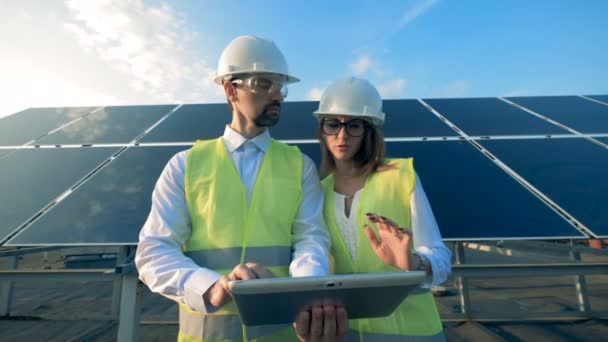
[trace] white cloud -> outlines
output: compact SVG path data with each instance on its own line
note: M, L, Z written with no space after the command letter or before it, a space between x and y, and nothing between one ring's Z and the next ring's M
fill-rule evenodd
M406 80L399 78L395 79L379 84L378 84L377 88L381 95L383 99L390 98L399 98L403 97L406 84Z
M313 101L318 101L320 100L323 93L323 89L315 87L309 90L307 94L307 99Z
M471 81L467 80L457 80L443 87L441 87L432 91L432 97L445 98L465 97L469 95L471 87Z
M370 57L366 55L364 55L357 58L359 59L350 65L351 69L354 73L355 75L359 76L365 74L370 68L373 64L373 63Z
M222 88L212 83L213 70L205 60L199 58L207 51L201 51L198 34L185 24L180 15L167 5L151 5L140 0L128 1L70 1L63 7L44 2L34 4L24 3L3 5L0 15L0 39L3 43L0 67L0 93L3 99L0 117L31 107L97 105L142 104L188 102L212 102L224 100Z
M439 0L426 0L413 7L408 9L404 14L402 18L399 23L399 30L406 26L417 18L425 13L435 5Z
M188 28L178 14L167 4L163 4L158 7L149 6L140 0L129 1L87 0L68 0L66 4L71 16L64 26L80 43L85 48L97 54L117 71L127 75L130 88L135 92L147 94L159 101L169 102L222 100L221 88L216 86L208 76L212 75L214 70L208 66L206 62L197 57L193 50L194 43L197 33Z

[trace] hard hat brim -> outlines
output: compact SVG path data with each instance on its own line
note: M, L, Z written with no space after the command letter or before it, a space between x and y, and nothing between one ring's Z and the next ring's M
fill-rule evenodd
M291 75L275 73L271 72L262 72L258 70L252 71L254 70L250 71L241 71L223 74L219 75L214 78L214 82L220 85L224 84L223 83L223 80L225 76L233 75L248 74L270 74L277 75L285 79L285 83L289 84L294 83L296 83L300 81L300 79L296 77Z
M368 115L362 115L361 113L347 112L340 112L340 113L320 111L313 111L313 116L315 116L319 122L322 118L327 115L338 116L340 115L357 117L369 122L379 127L383 125L384 120L376 117L372 117ZM381 113L382 117L385 118L385 113Z

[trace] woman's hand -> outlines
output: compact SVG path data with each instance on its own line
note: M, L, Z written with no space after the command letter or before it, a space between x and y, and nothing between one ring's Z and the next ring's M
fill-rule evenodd
M367 217L370 222L375 223L378 229L379 236L372 230L370 226L366 224L364 230L370 242L375 253L385 264L393 266L402 270L408 270L415 269L417 266L412 255L411 244L412 235L410 230L405 228L401 228L393 221L385 217L376 215L368 212Z

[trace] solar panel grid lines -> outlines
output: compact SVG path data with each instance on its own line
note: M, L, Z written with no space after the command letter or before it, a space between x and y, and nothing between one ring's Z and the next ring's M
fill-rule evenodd
M475 141L468 141L472 144L486 156L495 163L508 174L540 200L546 204L559 215L576 229L591 236L596 236L592 231L580 222L572 215L567 211L556 203L549 197L510 167L494 154L479 143Z
M37 140L46 136L57 129L57 127L64 127L80 120L91 113L99 110L104 107L81 107L49 108L30 108L6 117L0 119L0 145L25 146L33 143ZM30 124L31 121L36 121L35 125Z
M2 240L0 240L0 245L9 241L14 237L26 230L29 226L33 224L44 215L48 213L54 207L63 201L76 190L85 183L127 149L127 147L122 147L89 172L41 209L28 219Z
M435 115L447 125L461 136L468 140L471 138L453 123L422 99L418 99L419 102L432 113Z
M597 96L589 95L578 95L581 97L588 100L601 104L608 106L608 95L595 95Z
M24 149L11 154L6 158L0 159L0 187L4 190L0 194L4 204L0 209L0 245L6 241L8 237L26 227L28 223L35 219L54 205L58 199L63 199L69 189L91 177L94 170L107 163L112 153L117 149L107 148L90 150L84 149L54 149L46 151L40 150Z
M548 122L564 129L574 134L578 135L582 135L582 133L575 130L561 123L547 117L541 114L535 112L527 108L504 97L497 97L501 100L522 110L523 110Z
M559 123L577 132L591 134L608 132L608 106L577 96L537 96L533 97L512 97L506 98L510 101L524 107L530 111Z
M473 139L465 132L460 129L448 119L440 113L433 107L424 100L420 100L423 105L454 129L485 156L491 160L524 187L540 200L547 205L563 218L567 222L571 224L575 228L580 231L589 232L590 236L595 236L590 230L583 225L574 217L527 181L521 176Z
M109 106L105 107L101 110L91 114L72 124L42 138L36 141L38 145L87 145L105 143L129 143L139 136L147 129L174 109L177 105L147 105L143 106Z
M500 98L500 99L529 113L533 115L537 116L565 129L569 131L577 136L582 137L592 142L597 144L599 142L592 137L596 136L601 136L604 134L585 134L578 131L561 123L544 116L533 111L523 106L504 98ZM583 96L580 97L587 99L587 98ZM594 100L594 102L600 102L595 100ZM604 145L601 142L600 145Z
M534 116L532 116L518 108L503 102L495 98L484 97L480 98L424 99L425 102L462 131L466 131L468 136L491 136L514 135L543 135L564 134L568 132Z
M455 213L444 200L437 200L437 196L441 196L441 190L426 187L426 177L453 190L453 186L440 179L446 175L433 169L432 153L463 153L480 165L486 165L474 172L481 179L488 177L483 172L488 172L504 186L509 183L513 189L501 188L506 193L521 199L544 214L536 216L537 221L519 214L524 226L536 222L538 228L536 236L525 235L505 235L506 230L495 231L471 230L464 224L461 232L448 231L448 239L459 240L520 239L524 236L528 239L602 237L603 230L598 230L597 223L588 224L575 207L555 199L564 194L547 193L543 187L539 187L529 173L524 173L485 145L495 142L503 145L551 142L574 141L586 148L591 146L600 147L602 152L608 149L608 132L602 131L577 130L545 115L534 115L534 111L518 104L509 103L510 99L493 98L492 101L476 99L457 99L462 108L479 103L501 104L515 109L512 113L524 113L534 119L556 128L555 133L545 129L531 130L477 131L473 134L457 120L451 121L459 112L442 112L424 100L390 100L388 118L399 117L384 126L391 132L385 139L389 151L396 152L396 157L407 157L412 151L417 155L418 165L424 168L422 175L426 193L435 196L431 203L439 203L443 211L448 210L451 214L435 213L444 221ZM47 141L34 141L36 145L16 146L4 144L0 146L0 162L13 159L12 154L38 150L40 154L56 151L93 152L111 148L115 151L101 168L79 181L71 183L55 193L52 201L32 211L27 224L19 226L18 233L12 234L10 240L3 239L0 243L8 242L10 246L53 244L57 242L51 232L39 227L45 223L60 227L87 223L100 231L104 230L106 225L119 221L96 222L93 214L104 206L80 207L76 205L83 198L96 202L94 188L107 189L114 187L126 189L138 189L144 193L131 198L130 202L144 208L152 191L153 184L164 165L156 165L167 162L160 159L169 158L172 152L188 149L199 138L209 139L220 136L230 117L226 104L179 104L170 110L145 122L137 121L137 130L129 139L98 141L65 141L54 143ZM298 146L318 163L320 154L316 133L317 122L309 111L318 104L312 101L285 104L279 125L271 130L271 135L277 140ZM71 245L113 245L136 244L135 226L124 231L126 239L119 240L81 228L80 234L87 230L90 238L84 235L70 237ZM126 170L124 165L136 155L149 155L143 159L139 159L143 165L152 166L138 173L146 179L142 187L133 187L120 178L108 178L108 170ZM462 197L462 202L470 201L484 208L488 204L478 201L482 193L459 194L452 192L450 196ZM136 213L126 214L117 209L117 213L125 223L144 218L143 208ZM65 221L57 213L79 213L72 217L73 221ZM571 97L595 106L600 104L583 96ZM61 132L62 128L56 126L45 135ZM504 210L512 210L521 207L504 204ZM481 107L470 112L482 114L487 110ZM24 239L42 233L45 237L37 237L28 242ZM490 189L492 185L481 182L477 186ZM67 127L76 126L88 113ZM503 217L504 213L489 210L497 217ZM128 194L122 196L117 191L115 198L130 198ZM481 127L494 127L495 123L483 123ZM137 110L135 106L128 106L127 112ZM492 221L485 221L489 229L493 227ZM449 155L457 166L460 161ZM145 174L157 169L156 175ZM550 153L561 153L558 147ZM466 235L474 231L480 236ZM463 162L462 167L469 167L468 162ZM549 229L554 226L558 227L554 232ZM492 197L490 201L503 201ZM0 239L5 238L2 234L0 225ZM418 123L422 129L415 130ZM500 196L500 192L490 196ZM602 217L597 222L604 222ZM68 168L73 166L66 163ZM160 157L153 154L160 153Z
M99 107L94 110L85 114L84 115L69 122L63 125L56 128L44 135L39 137L34 140L37 140L43 137L54 133L77 122L88 116L97 112L101 110L106 107Z
M174 108L164 116L158 120L158 121L153 124L138 136L131 141L132 145L133 144L137 143L137 141L141 140L144 136L154 129L178 110L182 107L183 104L176 104L178 105Z
M387 115L383 127L383 133L386 138L417 138L421 137L430 139L458 137L458 134L424 106L417 99L393 99L389 100L384 100L382 105L383 112Z
M584 139L546 139L526 141L522 140L504 141L497 140L479 142L502 162L551 200L551 205L568 214L577 225L589 235L593 237L599 237L608 235L608 213L605 209L605 203L608 203L608 183L606 179L604 170L608 168L608 153L605 147L590 142Z
M193 142L199 139L212 139L222 134L225 125L230 124L231 112L227 104L184 104L167 118L161 122L153 129L140 139L139 138L138 143L188 142Z
M186 150L181 146L157 147L129 147L113 156L113 160L97 172L93 177L76 189L64 200L47 213L39 217L26 228L22 230L7 242L5 246L25 246L52 245L75 246L79 245L112 246L137 245L139 231L150 209L151 194L158 177L168 161L177 152Z

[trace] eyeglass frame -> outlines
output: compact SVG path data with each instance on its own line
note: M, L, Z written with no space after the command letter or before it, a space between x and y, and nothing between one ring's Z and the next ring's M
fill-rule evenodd
M238 75L228 81L235 86L242 86L246 87L249 91L255 94L265 96L271 95L275 93L280 94L282 98L286 98L288 95L288 89L287 85L288 83L283 80L280 80L280 75L266 74L247 74L243 75ZM253 80L257 78L262 78L271 82L273 82L265 93L254 87L252 85Z
M320 125L321 130L324 134L329 135L338 135L343 127L348 135L352 137L360 137L364 135L370 125L366 120L355 118L345 122L341 122L337 119L329 118L322 118ZM350 131L348 124L355 121L360 121L363 126L363 132L359 135L353 135ZM327 133L324 127L324 123L328 120L331 120L336 122L339 126L338 130L334 133Z

